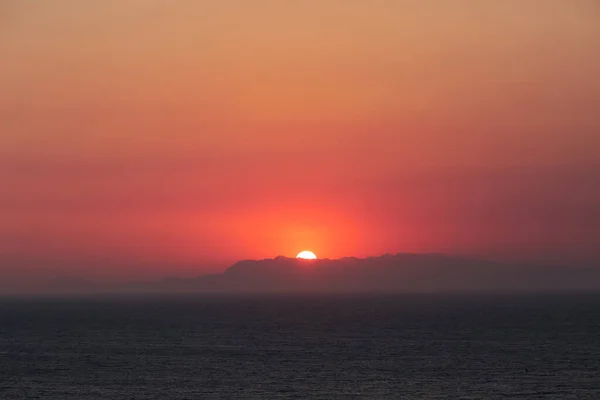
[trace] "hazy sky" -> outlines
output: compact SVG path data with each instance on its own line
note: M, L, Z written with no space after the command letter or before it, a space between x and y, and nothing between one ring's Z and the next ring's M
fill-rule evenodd
M436 251L555 263L600 264L600 3L594 0L413 0L271 0L105 0L101 1L57 0L36 1L0 0L0 276L48 271L94 277L122 277L202 274L240 258L259 258L295 254L306 247L322 257L378 255L385 252Z

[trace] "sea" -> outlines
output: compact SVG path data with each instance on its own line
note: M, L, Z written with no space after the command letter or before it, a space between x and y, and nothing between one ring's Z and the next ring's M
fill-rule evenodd
M600 295L505 295L145 295L0 298L0 399L79 399L426 399L600 399Z

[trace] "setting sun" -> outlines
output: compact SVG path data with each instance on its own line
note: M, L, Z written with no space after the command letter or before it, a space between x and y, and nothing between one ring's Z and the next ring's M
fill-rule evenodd
M296 258L301 259L315 259L317 258L315 254L313 252L309 251L303 251L299 253Z

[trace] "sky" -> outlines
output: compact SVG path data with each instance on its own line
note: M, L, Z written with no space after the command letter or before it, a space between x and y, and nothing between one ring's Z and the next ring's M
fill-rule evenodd
M593 0L411 0L311 0L299 1L253 0L105 0L101 1L59 0L37 1L0 0L0 280L45 275L66 275L100 279L142 279L173 275L190 276L217 271L239 259L292 256L307 248L321 257L368 256L401 252L438 252L550 264L600 266L600 4Z

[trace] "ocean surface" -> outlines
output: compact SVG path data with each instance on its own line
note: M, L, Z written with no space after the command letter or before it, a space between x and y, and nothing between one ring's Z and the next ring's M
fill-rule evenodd
M384 399L600 399L600 296L323 296L174 296L68 297L64 298L0 298L0 399Z

